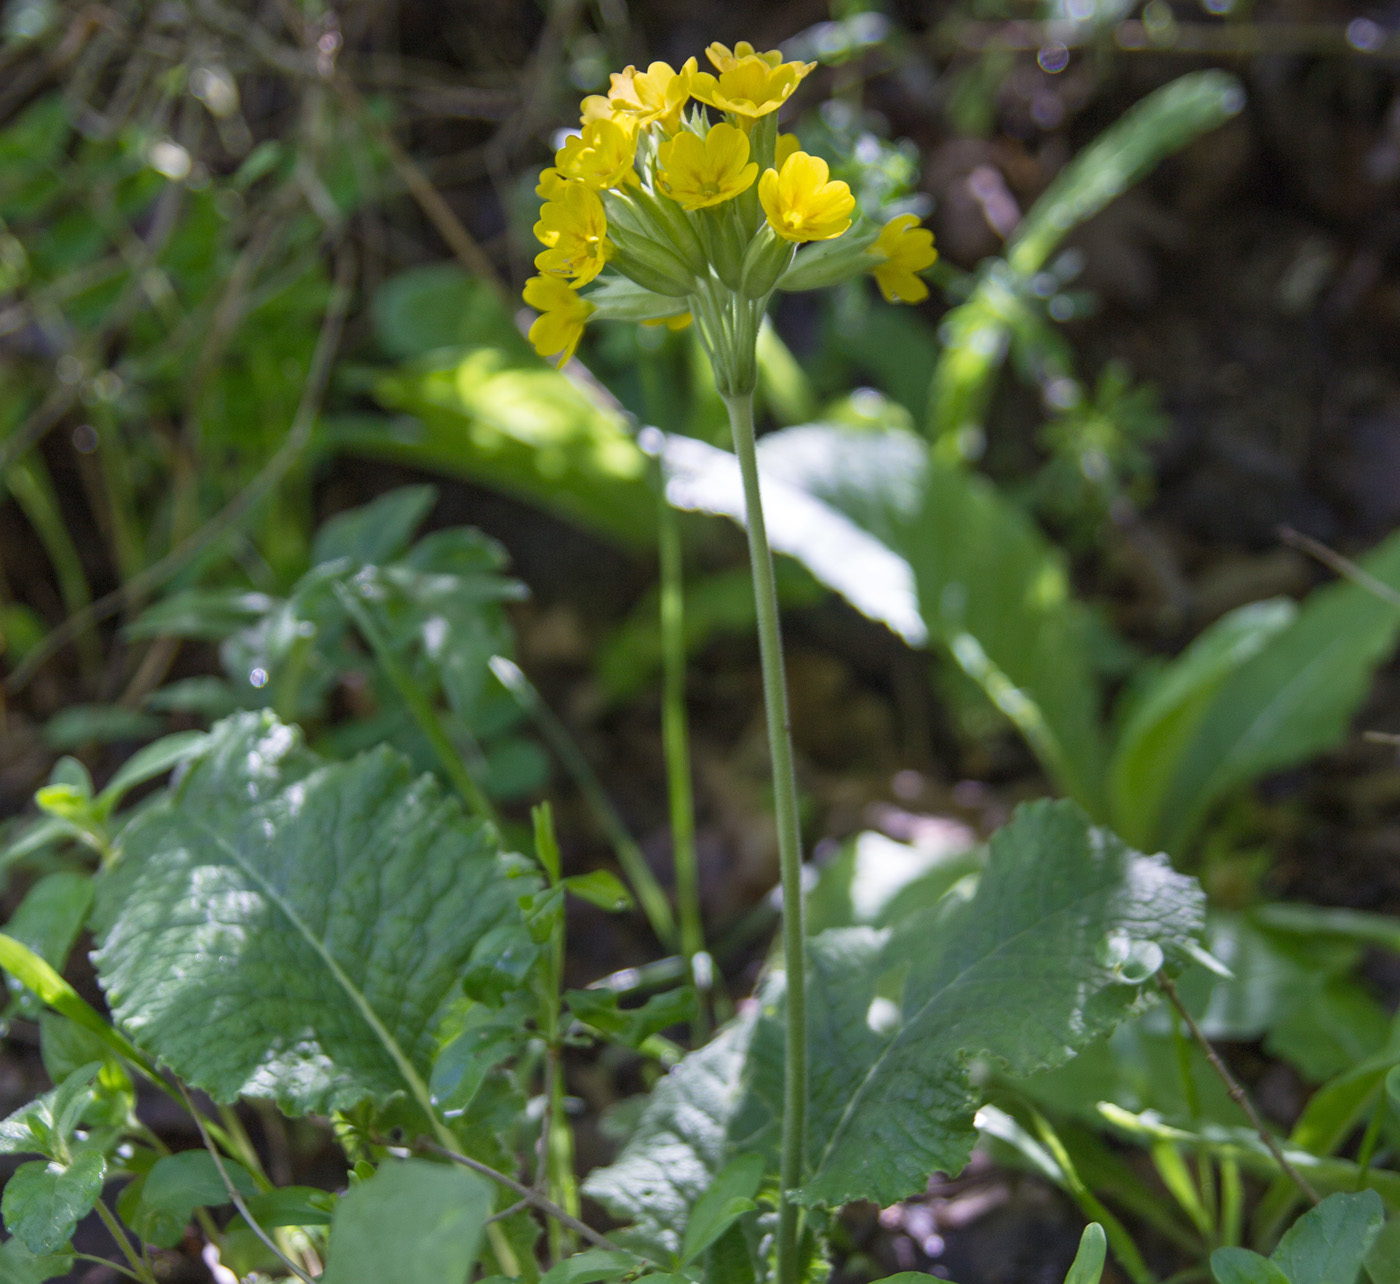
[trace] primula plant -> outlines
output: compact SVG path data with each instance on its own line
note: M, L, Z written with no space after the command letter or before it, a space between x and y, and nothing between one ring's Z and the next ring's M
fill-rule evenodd
M911 215L894 219L881 230L855 224L855 198L846 182L831 179L826 161L804 152L795 136L779 134L777 114L816 64L784 61L781 51L758 52L745 41L731 48L715 42L705 52L715 71L701 71L692 56L678 72L663 61L613 74L610 93L583 100L580 134L569 138L536 188L545 201L534 233L546 247L534 261L541 274L525 285L524 299L542 311L529 333L538 352L569 360L590 318L696 324L727 410L743 480L758 624L784 901L783 950L786 975L800 980L787 991L775 1269L777 1278L791 1284L802 1274L797 1188L802 1184L808 1095L800 831L772 556L767 540L759 491L753 411L759 326L774 290L818 289L872 271L887 299L917 302L929 293L916 274L936 261L931 236Z
M514 662L503 551L474 530L413 535L435 500L430 488L406 487L326 522L280 593L182 587L128 623L131 636L217 642L225 675L173 682L158 695L213 724L148 744L99 789L78 760L60 759L0 865L38 873L0 937L11 1019L30 1022L52 1088L0 1122L0 1154L18 1162L1 1198L0 1281L41 1284L88 1261L87 1218L103 1222L120 1276L157 1284L173 1245L196 1245L215 1279L343 1284L821 1284L837 1262L846 1205L895 1206L965 1167L978 1140L1063 1187L1088 1220L1068 1284L1098 1284L1109 1254L1133 1284L1154 1284L1147 1258L1106 1201L1118 1199L1228 1284L1349 1284L1386 1244L1385 1209L1400 1206L1387 1101L1400 1102L1396 1040L1335 1074L1285 1148L1262 1123L1189 1014L1227 973L1212 945L1250 982L1250 938L1161 853L1185 851L1213 799L1251 772L1297 759L1340 714L1290 673L1353 672L1349 693L1394 639L1393 615L1356 587L1224 622L1137 696L1112 767L1074 744L1099 737L1075 682L1091 646L1057 560L1003 495L910 433L808 425L754 441L761 323L773 293L837 286L905 304L926 299L933 238L910 213L867 224L848 185L778 128L778 115L814 68L741 43L684 64L618 72L542 176L531 343L566 366L593 320L695 327L730 419L741 498L714 506L747 524L781 868L780 941L737 1014L719 1004L699 919L694 859L681 859L686 781L678 528L669 489L655 485L667 691L662 712L678 871L674 908L567 737ZM852 510L832 561L785 539L833 588L871 604L847 563L905 570L866 578L919 599L887 622L943 646L1019 728L1068 798L1025 804L984 845L934 854L867 833L805 880L774 569L760 487L778 532L785 502L832 522L844 494ZM1012 306L1060 234L1177 141L1221 118L1232 86L1195 78L1114 129L1156 131L1152 147L1110 136L1102 169L1079 163L999 267L970 284L933 382L945 446L985 401L1000 342L957 342L1026 319ZM624 873L567 874L548 804L514 827L499 810L544 780L536 729L598 807ZM636 901L665 956L567 989L568 903L621 913ZM648 1091L608 1121L620 1145L610 1164L578 1172L566 1070L584 1056L628 1064ZM345 1162L333 1191L276 1183L246 1128L254 1106L269 1133L334 1135ZM1102 1101L1105 1037L1186 1079L1180 1111ZM1142 1145L1191 1227L1085 1127L1057 1130L1056 1109L1106 1122ZM578 405L581 393L509 334L530 367L501 396L531 413ZM143 1106L160 1097L192 1121L188 1148L173 1152ZM85 931L105 1012L63 977ZM1242 1171L1269 1182L1258 1225L1244 1248ZM689 438L691 466L733 475L735 457ZM1272 955L1264 954L1272 1005L1300 1009ZM458 393L514 377L477 356ZM1373 1109L1356 1163L1330 1154ZM337 723L333 706L346 690L377 712ZM1191 1070L1206 1059L1226 1083L1203 1098ZM678 463L663 448L629 500ZM1363 573L1400 580L1393 546ZM1356 958L1330 950L1329 987ZM1326 930L1378 933L1355 916ZM1224 713L1248 720L1232 742Z

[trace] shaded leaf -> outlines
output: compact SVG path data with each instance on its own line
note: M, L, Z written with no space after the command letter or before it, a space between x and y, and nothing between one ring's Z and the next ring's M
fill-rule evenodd
M1270 1259L1293 1284L1355 1284L1367 1255L1385 1220L1385 1213L1381 1198L1374 1190L1355 1194L1335 1193L1306 1213L1286 1232Z
M327 766L303 749L296 733L267 714L244 714L215 726L206 752L160 804L146 809L124 834L122 860L100 879L97 912L99 976L117 1020L188 1082L224 1102L242 1095L275 1097L287 1113L329 1112L410 1090L422 1101L439 1020L474 949L489 931L519 920L516 898L529 887L510 880L492 829L468 819L431 778L414 779L402 757L385 748Z
M1108 831L1092 827L1074 804L1042 802L1024 806L991 841L986 870L974 898L941 914L939 906L902 924L883 963L907 966L896 1031L882 1036L872 1056L873 1025L846 1018L826 1031L822 1071L813 1078L805 1201L833 1206L864 1197L886 1205L921 1188L930 1171L958 1172L970 1152L977 1095L968 1082L968 1058L985 1055L1020 1076L1053 1066L1152 1000L1102 960L1102 941L1114 931L1165 948L1200 931L1204 898L1194 881L1173 872L1163 859L1135 853ZM875 976L850 978L849 986L873 1002ZM860 1007L843 993L841 1012Z
M106 1158L99 1149L87 1148L78 1152L69 1165L40 1160L23 1163L6 1181L0 1207L7 1230L35 1255L51 1254L66 1245L78 1223L92 1209L100 1195L106 1171Z
M389 1279L399 1284L465 1284L476 1262L484 1224L491 1211L491 1192L482 1178L463 1169L420 1160L388 1161L368 1180L354 1187L338 1201L332 1221L325 1284L382 1284Z

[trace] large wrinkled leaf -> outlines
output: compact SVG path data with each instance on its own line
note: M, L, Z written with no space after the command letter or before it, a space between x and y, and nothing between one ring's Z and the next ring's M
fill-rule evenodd
M684 1059L658 1085L638 1127L614 1165L592 1171L582 1189L615 1216L634 1225L621 1238L643 1250L672 1255L680 1251L690 1210L727 1162L731 1135L743 1098L743 1072L755 1022L752 1016L739 1018L705 1046Z
M1229 677L1293 621L1297 609L1288 599L1274 599L1249 604L1221 618L1156 675L1141 694L1117 741L1110 770L1109 801L1115 829L1128 841L1150 847L1162 827L1161 804L1171 776L1214 696Z
M1002 496L989 481L953 464L933 463L928 470L922 509L912 528L906 550L916 579L920 609L932 637L945 643L961 667L1019 729L1058 784L1096 817L1102 815L1103 751L1100 728L1101 697L1091 659L1091 625L1083 607L1072 598L1064 556L1051 546L1021 509Z
M1369 688L1372 669L1394 650L1400 630L1400 609L1359 585L1345 581L1320 588L1307 598L1295 619L1221 684L1178 757L1168 785L1162 791L1152 843L1180 853L1192 838L1212 805L1224 794L1268 772L1296 764L1340 741ZM1393 535L1361 562L1365 571L1387 585L1400 588L1400 536Z
M68 1164L39 1160L22 1164L6 1182L0 1206L6 1228L35 1255L51 1254L66 1245L79 1221L90 1212L100 1195L106 1172L106 1158L99 1149L89 1148L78 1152Z
M809 1104L805 1201L834 1206L859 1198L889 1204L922 1188L931 1170L958 1171L970 1152L980 1095L968 1080L971 1062L987 1058L1019 1076L1050 1068L1149 1003L1152 994L1121 965L1129 943L1165 954L1200 931L1203 896L1194 881L1173 872L1163 859L1132 852L1109 832L1093 827L1074 804L1044 802L1027 806L993 839L986 871L971 901L956 895L900 919L894 928L850 927L822 932L808 946ZM617 1163L592 1175L584 1188L619 1217L635 1220L640 1243L674 1253L684 1232L689 1209L731 1155L759 1148L775 1167L782 1093L782 975L777 974L759 995L758 1009L679 1065L661 1085Z
M325 1284L441 1284L465 1284L475 1264L482 1232L491 1210L491 1192L482 1178L463 1169L417 1160L385 1163L369 1180L351 1189L338 1203L332 1223Z
M1194 937L1201 927L1203 897L1195 881L1177 874L1159 857L1139 855L1107 831L1091 826L1077 806L1043 801L1025 807L992 839L986 871L973 899L950 910L939 906L900 925L883 962L908 966L895 1030L878 1036L873 1021L850 1019L861 1005L845 994L813 1075L805 1201L834 1206L860 1198L888 1204L918 1191L932 1170L955 1172L966 1162L975 1134L971 1120L979 1099L968 1078L969 1059L986 1056L1018 1076L1053 1067L1150 1001L1150 991L1129 983L1122 942L1163 951ZM850 979L870 1010L876 977Z
M96 917L100 944L95 960L114 1015L136 1040L190 1083L227 1102L241 1094L274 1097L288 1113L330 1112L420 1086L435 1051L435 1029L477 945L489 931L518 921L517 895L529 888L509 879L492 830L468 819L431 778L414 779L404 759L383 747L345 763L324 764L301 747L297 733L265 714L245 714L216 726L206 751L165 800L142 813L122 835L122 860L100 879Z

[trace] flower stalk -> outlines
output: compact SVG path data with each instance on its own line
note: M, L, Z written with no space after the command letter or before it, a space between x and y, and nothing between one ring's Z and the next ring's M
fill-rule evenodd
M693 57L677 71L663 61L613 74L610 92L583 100L580 134L567 140L536 189L545 202L535 232L544 246L524 298L541 312L529 331L537 352L569 360L591 319L695 326L727 407L744 490L774 791L783 900L783 950L787 981L785 1070L776 1273L778 1284L801 1284L801 1213L791 1196L803 1183L807 1080L802 856L786 682L773 566L759 490L753 406L759 328L774 290L816 289L868 273L891 301L916 302L928 292L917 276L935 261L931 235L902 215L879 230L861 220L852 191L790 134L779 134L777 114L816 64L785 61L780 51L760 52L742 41L732 49L716 43L705 51L714 73L700 71ZM667 731L669 757L681 763L683 747L673 724ZM679 593L679 545L669 548L672 593ZM703 938L692 920L683 941L688 959ZM672 672L669 705L681 706Z
M802 1184L807 1096L807 1059L805 969L805 925L800 828L788 700L773 562L761 502L753 418L752 390L724 396L743 484L750 558L754 585L764 697L773 780L781 876L783 953L787 980L784 1076L784 1103L781 1140L779 1224L777 1242L777 1278L780 1284L797 1284L800 1210L789 1194Z

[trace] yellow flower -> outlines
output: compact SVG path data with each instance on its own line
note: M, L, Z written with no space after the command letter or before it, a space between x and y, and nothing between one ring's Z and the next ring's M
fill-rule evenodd
M548 167L541 172L539 182L536 187L536 194L546 201L558 200L562 198L570 180L566 178L554 167Z
M887 302L918 303L929 296L928 286L916 274L934 263L938 256L933 244L933 234L921 226L916 215L906 214L896 217L886 224L870 249L870 253L883 255L885 259L872 269L877 283Z
M776 138L775 155L775 165L780 171L787 158L801 149L800 140L793 134L780 134Z
M585 125L581 136L571 136L556 155L556 166L564 176L579 180L591 188L602 189L618 186L631 171L635 152L633 136L625 126L610 118L596 118Z
M598 194L580 182L567 182L559 199L547 201L542 207L533 232L547 249L535 258L535 266L545 275L576 278L580 286L598 275L612 249L606 237L607 225L605 212Z
M687 311L668 317L645 320L640 323L644 326L651 327L665 326L669 331L676 332L683 330L693 323L693 315Z
M582 336L586 320L595 310L594 305L579 296L575 289L556 277L536 276L527 281L523 290L524 302L541 313L529 328L528 337L538 354L544 356L558 355L557 366L562 367L573 355Z
M682 110L690 95L690 62L679 73L665 62L655 61L643 73L629 65L622 73L613 73L608 98L616 118L628 117L637 127L658 123L668 132L673 133L678 129Z
M816 63L781 63L775 66L768 63L765 56L749 55L736 61L717 75L696 71L691 73L691 92L696 99L719 110L733 114L748 122L774 111L791 96L802 79L815 67Z
M777 67L782 61L781 51L777 50L760 53L748 41L738 41L732 50L721 43L714 42L706 48L706 55L719 73L729 70L746 57L757 57L771 67Z
M661 191L690 211L716 205L733 198L751 186L759 173L757 164L749 160L751 146L743 131L725 122L711 127L704 140L692 133L682 132L659 146L657 183Z
M769 223L777 235L788 241L799 242L831 239L840 235L850 227L855 202L847 184L838 180L830 180L827 162L798 150L789 156L780 170L768 169L759 179L758 194Z

